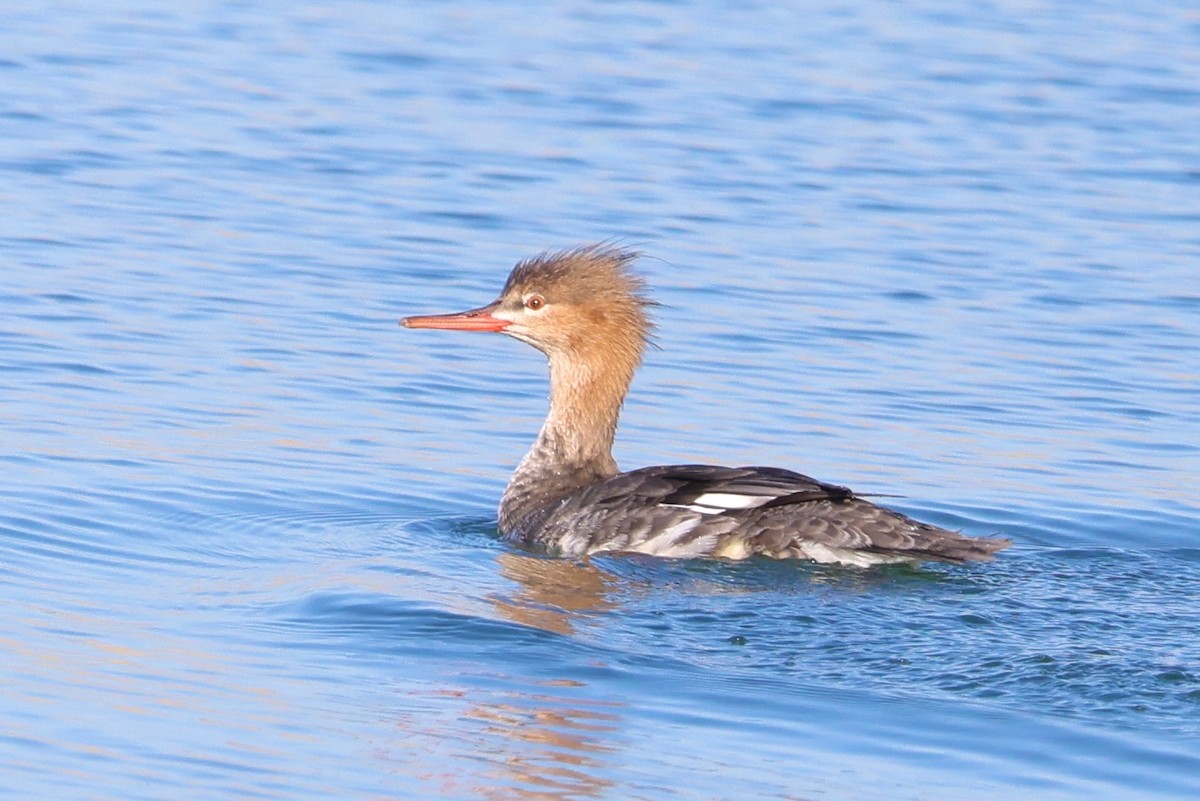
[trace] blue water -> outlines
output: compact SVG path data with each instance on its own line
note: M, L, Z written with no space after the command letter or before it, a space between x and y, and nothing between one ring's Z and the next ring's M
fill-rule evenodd
M1193 799L1200 793L1200 15L1187 3L569 3L14 2L0 27L0 601L0 797L140 799ZM637 246L660 301L658 341L627 405L617 456L626 467L674 461L777 464L895 498L897 507L935 523L1017 541L991 565L855 570L770 562L731 564L608 557L577 563L541 558L497 541L494 508L507 476L538 428L547 393L540 355L502 337L399 330L400 315L464 309L491 300L515 259L602 238Z

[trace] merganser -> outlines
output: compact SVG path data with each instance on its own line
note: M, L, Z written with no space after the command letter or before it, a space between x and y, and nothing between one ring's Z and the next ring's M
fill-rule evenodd
M611 453L620 410L653 328L645 280L629 269L638 252L597 244L537 256L516 264L496 301L461 313L407 317L400 321L405 328L500 332L532 345L547 355L550 379L550 410L538 437L511 477L499 506L499 530L506 539L572 558L603 552L632 552L669 557L708 557L737 560L759 555L862 566L896 562L985 560L1012 543L1007 539L970 537L925 523L872 503L848 489L781 468L716 466L697 464L648 467L621 473Z

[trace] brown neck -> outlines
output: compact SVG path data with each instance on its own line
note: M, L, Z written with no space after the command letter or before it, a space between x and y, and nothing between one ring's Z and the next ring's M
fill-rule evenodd
M537 509L583 487L617 474L619 470L612 456L612 448L622 403L637 364L626 367L599 359L560 358L550 355L550 409L539 436L512 476L501 503L500 512L501 530L507 535L528 515Z
M611 453L621 407L632 377L632 369L624 370L615 365L600 364L598 359L587 361L550 358L550 408L538 442L554 443L561 460L568 464L585 464L604 465L616 472Z

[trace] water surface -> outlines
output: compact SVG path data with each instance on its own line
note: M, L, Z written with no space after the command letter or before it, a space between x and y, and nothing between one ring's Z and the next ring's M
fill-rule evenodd
M0 272L0 587L8 612L0 623L0 794L17 798L1009 799L1193 798L1200 794L1200 542L1195 494L1200 432L1200 18L1182 3L996 4L978 9L935 1L903 4L579 3L539 10L521 4L15 3L0 34L0 237L6 260ZM497 541L494 504L544 413L545 369L538 354L503 338L398 330L400 315L469 308L492 299L515 259L600 238L638 247L662 308L658 341L627 405L617 456L626 467L673 461L776 464L895 498L904 512L975 535L1006 534L1017 544L991 565L857 570L757 561L733 564L608 557L580 563L543 558Z

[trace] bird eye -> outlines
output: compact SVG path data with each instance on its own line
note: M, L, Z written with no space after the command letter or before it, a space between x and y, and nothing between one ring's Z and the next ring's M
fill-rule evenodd
M542 309L545 305L545 301L543 297L539 295L533 295L525 300L525 304L526 308L535 311Z

